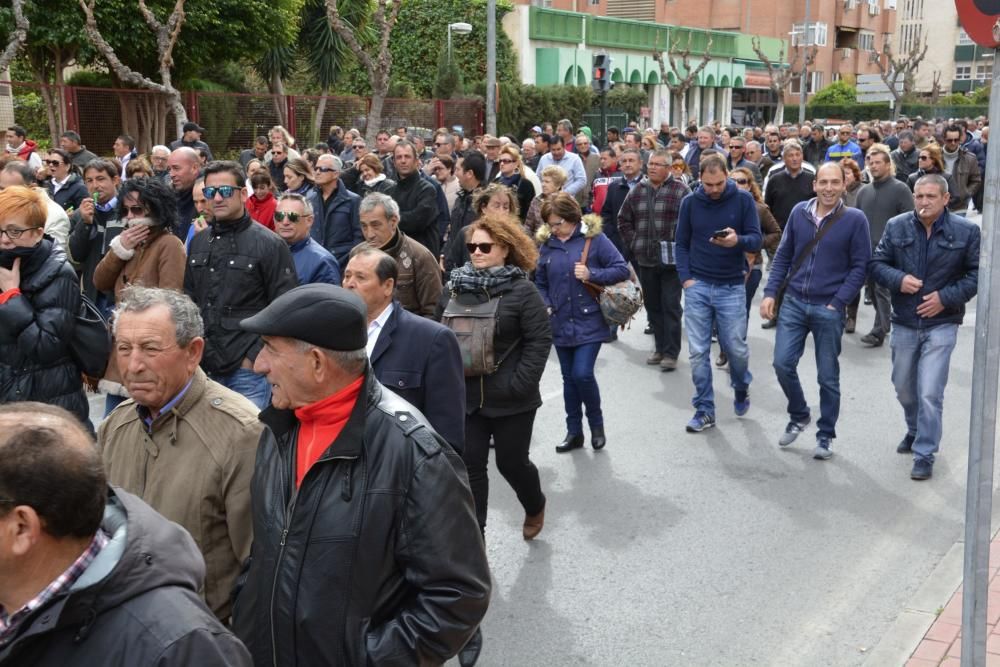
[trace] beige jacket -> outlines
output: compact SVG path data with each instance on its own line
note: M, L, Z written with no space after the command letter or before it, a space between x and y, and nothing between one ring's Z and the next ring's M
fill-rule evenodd
M224 622L231 616L229 596L242 563L249 555L252 538L250 483L255 462L257 444L264 426L257 420L257 408L242 396L207 378L199 367L187 392L175 407L155 420L148 432L133 400L123 402L98 428L98 439L109 482L137 495L168 519L181 525L191 534L205 559L206 577L202 593L210 609Z

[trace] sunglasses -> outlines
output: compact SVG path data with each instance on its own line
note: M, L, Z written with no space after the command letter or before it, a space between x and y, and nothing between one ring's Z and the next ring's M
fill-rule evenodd
M294 212L286 212L276 211L273 217L276 222L281 222L286 219L292 223L297 223L301 219L305 217L305 214L301 214Z
M330 167L317 167L316 166L315 171L319 173L330 173L335 172L338 170L337 169Z
M917 158L920 160L929 160L931 159L930 156L925 155L921 155Z
M498 160L499 164L511 164L515 161L511 159L502 159Z
M147 213L145 207L141 206L126 206L125 209L127 212L132 214L136 216L143 216Z
M63 161L55 160L44 160L43 162L47 165L55 167L59 166L65 163L61 162Z
M471 256L478 249L481 254L489 254L492 250L494 243L467 243L466 247Z
M240 188L236 186L226 185L216 187L212 186L207 186L203 188L203 192L206 199L214 199L217 193L221 195L223 199L230 199Z
M366 147L366 145L355 145L351 147L355 150L364 150Z
M736 178L732 179L736 184L741 185L746 185L749 183L748 179L742 178Z

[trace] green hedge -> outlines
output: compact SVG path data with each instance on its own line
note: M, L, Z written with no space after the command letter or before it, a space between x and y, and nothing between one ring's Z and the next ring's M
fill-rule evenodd
M828 118L846 120L854 122L878 119L884 120L892 118L893 115L888 103L859 103L855 104L808 104L806 114L808 118ZM904 103L902 107L902 114L910 118L919 116L926 119L934 118L975 117L988 114L987 106L977 105L939 106L915 103Z

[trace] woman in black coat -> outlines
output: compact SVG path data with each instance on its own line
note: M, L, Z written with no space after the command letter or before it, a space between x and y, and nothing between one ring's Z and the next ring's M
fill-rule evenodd
M520 154L514 146L508 145L501 149L498 161L499 165L499 171L492 181L508 187L516 193L518 204L518 215L523 224L532 200L536 195L534 185L525 176L525 169Z
M525 512L522 536L532 540L543 528L545 503L537 469L529 458L529 448L536 411L542 404L539 386L551 345L552 337L546 308L538 291L527 277L537 261L538 253L534 243L521 229L518 219L511 215L489 214L467 226L463 232L470 248L471 261L453 270L438 308L439 320L451 298L459 304L476 304L499 298L493 344L495 371L485 375L466 377L466 440L463 454L475 503L478 522L484 532L487 519L489 442L494 439L497 469L514 490Z
M9 187L0 192L0 403L19 401L36 401L53 404L65 408L89 425L89 405L84 392L81 374L71 355L69 344L73 336L81 297L78 279L63 249L43 233L48 208L41 193L25 187Z
M61 149L51 149L45 161L51 177L46 186L51 198L68 212L77 209L83 199L90 197L90 193L85 185L77 167L72 163L72 157L68 152Z

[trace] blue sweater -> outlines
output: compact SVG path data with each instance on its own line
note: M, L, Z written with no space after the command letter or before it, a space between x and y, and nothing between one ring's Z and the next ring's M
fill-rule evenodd
M802 301L815 305L830 305L839 310L844 309L860 291L865 282L867 265L871 255L871 247L868 221L862 211L841 205L845 212L820 241L789 282L787 293ZM786 224L764 293L766 297L774 297L799 254L818 232L809 210L816 202L815 198L795 205ZM827 215L822 224L827 224L831 216Z
M716 200L709 197L700 186L682 201L675 233L677 271L681 282L693 279L719 285L743 284L747 265L744 252L756 252L761 248L762 236L755 202L750 194L739 189L733 181L728 180L720 198ZM737 246L727 248L710 242L713 233L728 227L734 228L738 236Z

